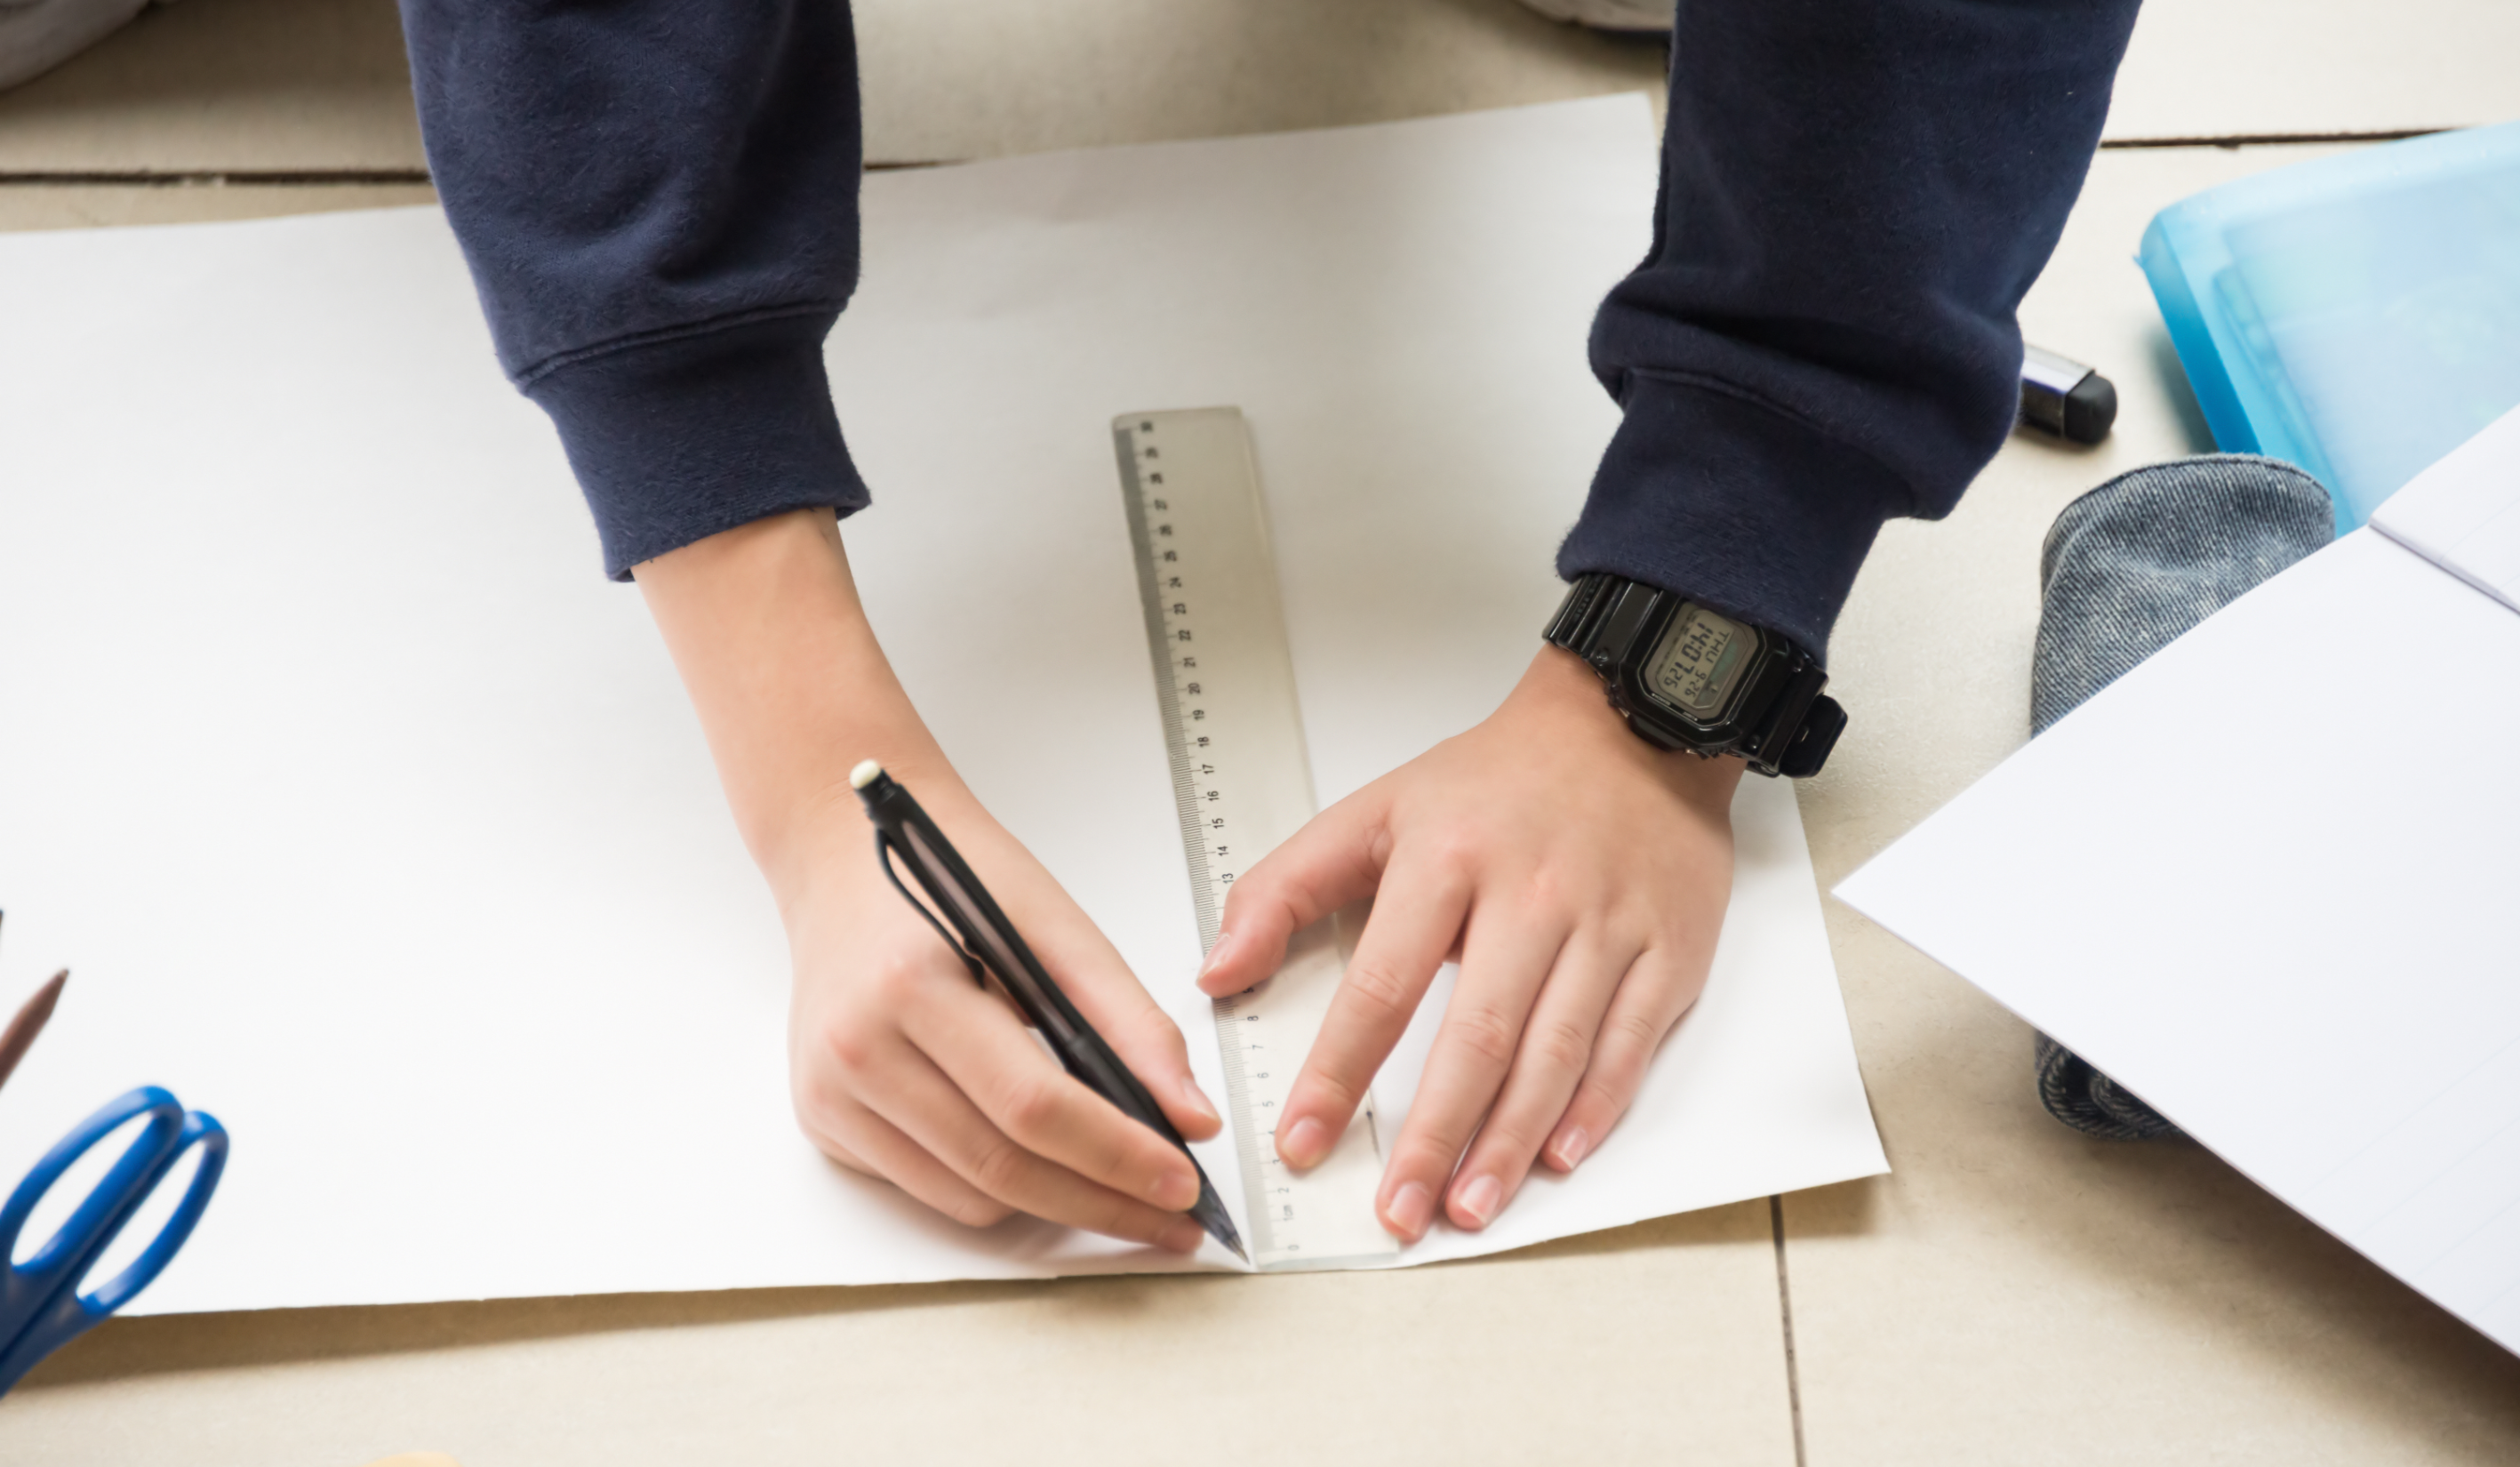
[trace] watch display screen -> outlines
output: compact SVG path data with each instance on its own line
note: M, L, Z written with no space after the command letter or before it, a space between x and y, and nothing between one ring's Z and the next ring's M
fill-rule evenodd
M1645 685L1657 700L1697 722L1719 721L1752 665L1760 644L1757 632L1698 606L1685 602L1643 669Z

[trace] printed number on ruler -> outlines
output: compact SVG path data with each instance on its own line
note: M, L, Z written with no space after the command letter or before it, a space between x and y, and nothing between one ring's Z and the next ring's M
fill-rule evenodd
M1265 513L1243 419L1237 408L1125 414L1112 425L1201 946L1213 946L1234 881L1313 816L1314 796ZM1266 1269L1389 1261L1398 1248L1372 1217L1380 1163L1370 1100L1324 1163L1299 1174L1277 1160L1275 1121L1321 1027L1344 970L1334 922L1324 922L1298 936L1278 975L1253 990L1217 1003L1216 1025L1255 1261Z

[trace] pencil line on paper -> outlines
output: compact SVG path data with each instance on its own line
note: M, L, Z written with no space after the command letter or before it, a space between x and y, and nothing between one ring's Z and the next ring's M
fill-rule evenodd
M1776 1260L1781 1329L1795 1467L1807 1467L1799 1390L1798 1371L1786 1256L1785 1234L1780 1196L1773 1195L1769 1198Z
M2122 138L2103 139L2098 146L2101 151L2172 149L2209 147L2234 150L2243 147L2394 142L2430 135L2450 129L2432 127L2319 133L2277 133Z
M2500 1061L2516 1047L2520 1047L2520 1037L2504 1044L2406 1111L2405 1115L2371 1139L2329 1168L2313 1181L2309 1190L2315 1193L2368 1154L2396 1137L2426 1111L2452 1093L2474 1077ZM2365 1225L2375 1225L2389 1215L2385 1214ZM2438 1179L2438 1171L2425 1182Z

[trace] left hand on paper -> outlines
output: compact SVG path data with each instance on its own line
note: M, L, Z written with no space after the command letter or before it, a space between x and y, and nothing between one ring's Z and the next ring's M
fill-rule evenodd
M1743 763L1658 751L1634 735L1608 707L1598 679L1571 653L1546 646L1494 715L1328 808L1236 884L1199 986L1212 996L1242 990L1274 974L1294 932L1368 895L1375 902L1325 1026L1277 1126L1281 1156L1298 1169L1320 1162L1343 1131L1445 960L1461 962L1459 981L1376 1197L1381 1225L1407 1242L1424 1235L1439 1201L1457 1226L1483 1229L1512 1200L1536 1161L1571 1172L1626 1112L1661 1040L1702 990L1730 896L1732 849L1729 810Z

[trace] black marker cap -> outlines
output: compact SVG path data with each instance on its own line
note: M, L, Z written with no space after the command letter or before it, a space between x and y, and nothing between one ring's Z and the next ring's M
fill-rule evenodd
M2097 443L2109 435L2117 410L2117 394L2111 381L2083 364L2034 346L2025 348L2017 421L2078 443Z

